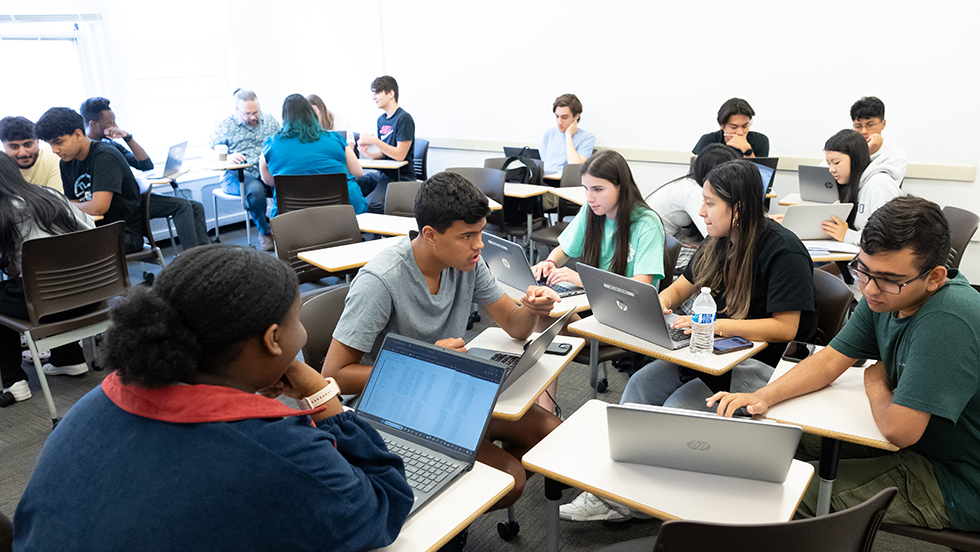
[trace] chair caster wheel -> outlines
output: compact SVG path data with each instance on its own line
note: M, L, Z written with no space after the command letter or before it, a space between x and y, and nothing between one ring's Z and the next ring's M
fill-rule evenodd
M604 379L600 379L597 383L596 389L598 393L605 393L608 389L608 383L607 379L603 378Z
M503 522L499 522L497 526L498 533L501 538L506 541L510 541L512 539L519 533L520 529L519 523L516 521L507 521Z

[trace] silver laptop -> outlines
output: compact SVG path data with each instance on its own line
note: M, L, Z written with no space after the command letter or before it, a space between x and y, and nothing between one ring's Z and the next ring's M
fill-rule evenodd
M834 178L827 167L803 165L799 165L798 169L799 179L799 187L801 200L808 202L823 203L827 204L837 202L839 198L836 180Z
M482 257L496 279L510 286L522 291L531 286L542 286L549 287L558 293L559 297L565 297L579 295L584 293L584 289L567 282L550 286L543 281L536 281L529 263L521 246L488 233L484 231L483 238L485 246L482 252Z
M178 173L181 169L188 142L185 142L175 145L170 148L165 166L162 172L156 170L143 174L147 179L166 178Z
M384 440L390 451L402 457L408 481L415 495L415 502L410 513L415 512L445 488L457 477L472 468L476 458L476 451L484 437L505 370L500 364L389 333L386 337L356 408L357 414L375 428Z
M787 207L782 223L784 227L792 231L802 240L823 240L832 239L822 230L821 222L832 220L831 216L835 216L845 222L853 206L853 203L836 203L834 204L813 204L795 205Z
M505 157L520 157L523 152L526 156L537 161L541 159L539 150L527 147L505 147L503 149Z
M598 321L632 335L671 350L675 350L688 346L690 341L690 334L685 334L683 330L671 328L670 324L679 316L675 314L665 316L659 306L660 305L657 287L579 263L577 267L593 313Z
M482 348L476 348L468 349L468 354L500 363L505 366L507 371L500 391L506 390L518 379L539 361L560 331L574 314L574 310L570 310L558 319L536 338L525 345L524 352L519 355L512 353Z
M713 413L627 403L623 405L607 404L607 416L610 456L613 460L704 473L780 483L785 482L803 430L798 426L745 418L725 418Z

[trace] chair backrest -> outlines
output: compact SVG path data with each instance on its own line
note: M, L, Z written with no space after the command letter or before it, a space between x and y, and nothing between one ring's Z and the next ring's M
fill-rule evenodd
M429 146L429 141L424 139L416 138L414 144L414 169L415 175L418 180L425 181L427 178L427 157Z
M835 275L820 269L813 269L816 304L818 313L817 333L814 341L818 345L826 346L837 334L843 326L851 303L854 299L854 295L848 285Z
M718 548L720 543L726 552L763 552L792 550L796 552L869 552L885 511L897 492L897 488L891 487L880 492L866 502L849 509L818 517L781 523L748 525L734 525L676 520L667 521L661 526L653 552L675 552L700 551Z
M346 284L334 287L324 292L316 294L302 304L301 321L307 331L307 340L302 350L304 359L307 364L319 370L322 364L330 345L334 331L343 311L346 297L350 286Z
M13 533L13 526L11 521L4 514L0 513L0 552L8 552L12 551Z
M422 183L417 181L415 182L392 182L388 184L386 192L384 210L386 215L409 217L415 217L414 208L415 198Z
M581 187L581 172L582 164L566 164L563 168L559 187ZM581 210L581 206L567 200L559 198L557 216L557 221L562 221L567 217L574 216Z
M38 324L43 317L102 302L119 295L130 285L125 253L124 236L125 222L118 221L101 227L55 236L28 240L23 243L21 271L28 311L32 324Z
M343 205L350 204L347 179L347 175L343 173L334 174L300 175L279 175L274 177L276 191L277 215L308 208L329 205Z
M361 235L353 207L349 205L329 205L304 209L276 216L271 221L277 256L294 268L301 283L311 282L327 277L329 273L299 259L298 254L302 252L361 242Z
M486 195L503 206L505 202L504 190L506 173L502 170L491 168L485 168L465 167L463 168L448 168L446 171L457 173L465 177L475 184ZM503 209L494 211L487 217L487 222L502 227L504 226L504 220Z
M980 217L969 211L955 207L947 206L941 210L946 217L951 231L951 246L953 250L950 254L949 269L958 268L960 262L963 254L970 241L980 225Z
M543 178L544 174L543 165L543 161L531 159L536 168L534 177L532 177L530 184L543 185ZM501 170L506 162L508 158L504 157L499 158L487 158L484 162L484 168L489 168ZM517 163L519 164L512 164L509 168L515 168L524 165Z
M682 244L672 236L666 234L664 249L664 272L665 276L658 286L660 291L664 290L672 283L674 278L675 268Z

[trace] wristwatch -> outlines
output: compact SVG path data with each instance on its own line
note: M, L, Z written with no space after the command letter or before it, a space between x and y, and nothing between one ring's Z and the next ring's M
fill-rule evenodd
M340 388L334 379L329 377L324 379L327 383L326 387L310 396L299 399L298 404L300 410L311 410L319 407L325 404L332 399L340 394Z
M752 148L748 148L750 149L744 151L743 153L743 157L745 157L753 155L754 152Z
M129 134L123 137L124 142L128 143L132 141L133 139L133 135L131 134Z

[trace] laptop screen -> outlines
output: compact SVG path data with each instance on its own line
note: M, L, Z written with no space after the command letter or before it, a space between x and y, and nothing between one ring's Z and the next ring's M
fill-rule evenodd
M774 170L771 168L762 164L756 164L762 178L763 184L763 194L767 193L773 177Z
M473 358L468 358L437 347L405 341L389 334L379 354L358 406L358 414L411 435L466 453L475 453L496 398L505 368Z

